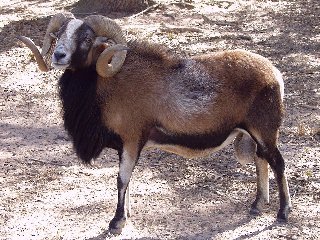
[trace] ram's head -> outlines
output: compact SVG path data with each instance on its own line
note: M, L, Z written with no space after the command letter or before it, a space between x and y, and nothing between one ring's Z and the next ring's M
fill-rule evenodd
M57 69L76 69L86 67L95 64L98 74L103 77L111 77L117 73L123 65L126 55L126 40L119 25L114 21L106 17L98 15L89 16L81 20L77 19L70 13L59 13L52 17L47 28L42 47L41 53L33 42L29 38L22 36L18 37L34 54L40 70L44 71L48 71L50 62L53 67Z

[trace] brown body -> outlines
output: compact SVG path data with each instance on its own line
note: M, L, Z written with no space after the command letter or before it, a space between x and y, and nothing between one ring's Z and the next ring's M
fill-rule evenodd
M159 126L171 134L203 135L241 127L248 131L258 132L257 128L262 128L258 124L263 125L267 124L277 131L281 123L282 111L281 91L279 81L276 74L276 70L268 60L256 54L241 50L227 51L198 56L190 59L180 59L175 56L167 56L163 54L164 49L159 46L152 46L154 55L150 55L151 50L146 47L146 43L136 44L131 47L121 71L111 79L99 78L98 83L98 94L102 96L107 95L106 103L102 107L105 114L103 118L107 126L126 139L138 138L149 127ZM269 104L269 110L276 112L271 117L269 111L262 114L260 108ZM259 113L259 120L252 120Z

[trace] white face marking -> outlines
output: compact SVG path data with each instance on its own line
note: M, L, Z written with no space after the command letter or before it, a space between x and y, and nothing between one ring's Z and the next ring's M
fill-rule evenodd
M66 69L70 64L72 55L76 49L76 34L75 34L78 29L83 23L83 21L78 19L74 19L69 22L65 30L59 39L57 43L55 48L54 53L52 56L52 66L57 69Z
M74 19L69 22L67 26L66 31L65 30L67 40L72 40L74 37L75 33L79 27L83 24L83 21L78 19Z

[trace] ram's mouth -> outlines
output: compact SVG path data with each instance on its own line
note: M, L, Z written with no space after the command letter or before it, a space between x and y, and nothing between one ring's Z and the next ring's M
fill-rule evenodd
M66 63L52 62L52 66L56 69L60 70L64 70L68 68L70 64L71 63L64 64Z

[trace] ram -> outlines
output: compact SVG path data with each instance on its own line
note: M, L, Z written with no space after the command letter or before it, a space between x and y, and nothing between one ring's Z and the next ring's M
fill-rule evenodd
M256 198L251 207L251 214L259 214L264 203L269 201L269 185L268 164L274 172L279 190L280 206L277 217L281 221L286 221L291 205L283 158L277 147L277 141L283 114L283 81L280 73L265 57L242 50L224 51L185 58L171 52L163 46L141 41L131 41L127 43L121 29L113 20L98 15L88 16L82 20L76 19L70 14L59 13L52 18L47 29L41 53L28 37L19 37L33 52L41 70L48 71L50 67L47 59L49 54L53 68L65 70L59 81L60 96L62 101L64 125L72 140L77 154L85 163L97 158L104 148L112 148L118 151L120 160L117 184L118 192L118 202L114 218L110 222L109 228L112 233L121 233L129 211L129 199L128 188L131 175L142 150L151 147L155 147L187 157L195 157L204 155L220 149L234 140L236 155L240 162L255 161L257 176L257 191Z

